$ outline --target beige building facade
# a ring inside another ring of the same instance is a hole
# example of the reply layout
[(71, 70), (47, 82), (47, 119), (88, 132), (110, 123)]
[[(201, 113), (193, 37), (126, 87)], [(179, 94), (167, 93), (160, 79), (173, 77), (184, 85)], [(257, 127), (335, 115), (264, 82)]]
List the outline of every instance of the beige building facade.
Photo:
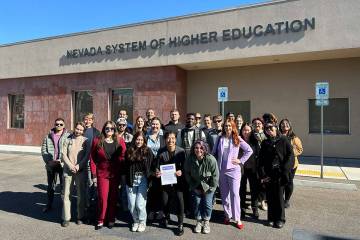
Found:
[[(133, 89), (133, 118), (143, 114), (150, 102), (164, 120), (168, 120), (167, 111), (175, 106), (181, 108), (183, 114), (195, 111), (214, 114), (220, 113), (217, 98), (217, 88), (223, 86), (229, 87), (229, 101), (224, 109), (242, 113), (248, 121), (267, 112), (273, 112), (280, 118), (289, 118), (304, 144), (304, 155), (315, 156), (320, 155), (319, 107), (314, 107), (315, 83), (326, 81), (330, 86), (330, 106), (325, 107), (325, 156), (360, 158), (358, 139), (360, 131), (357, 127), (360, 122), (360, 24), (360, 1), (356, 0), (292, 0), (286, 1), (274, 1), (244, 7), (123, 26), (0, 46), (0, 83), (1, 131), (0, 144), (14, 144), (37, 145), (41, 135), (47, 133), (40, 126), (51, 127), (53, 114), (49, 114), (37, 124), (33, 112), (45, 113), (51, 110), (56, 116), (62, 113), (48, 104), (52, 91), (43, 91), (42, 81), (61, 88), (62, 84), (72, 86), (54, 95), (64, 96), (65, 120), (71, 125), (74, 121), (74, 91), (91, 90), (94, 103), (94, 112), (101, 112), (100, 122), (112, 116), (111, 110), (112, 88)], [(24, 94), (23, 124), (20, 128), (12, 126), (10, 96)], [(22, 141), (20, 136), (26, 136), (32, 140)], [(166, 102), (171, 104), (155, 104), (160, 102)]]

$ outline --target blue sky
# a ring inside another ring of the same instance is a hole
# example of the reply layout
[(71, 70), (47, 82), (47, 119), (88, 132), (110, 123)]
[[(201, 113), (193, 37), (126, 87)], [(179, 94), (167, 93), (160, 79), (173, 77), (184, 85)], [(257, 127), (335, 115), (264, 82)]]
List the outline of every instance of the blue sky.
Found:
[(268, 0), (166, 0), (150, 0), (146, 1), (142, 0), (133, 1), (119, 0), (105, 0), (101, 1), (89, 0), (58, 0), (33, 0), (29, 1), (25, 0), (5, 0), (1, 2), (0, 15), (0, 45), (22, 41), (65, 34), (91, 30), (122, 25), (183, 15), (223, 9), (251, 4), (270, 1)]

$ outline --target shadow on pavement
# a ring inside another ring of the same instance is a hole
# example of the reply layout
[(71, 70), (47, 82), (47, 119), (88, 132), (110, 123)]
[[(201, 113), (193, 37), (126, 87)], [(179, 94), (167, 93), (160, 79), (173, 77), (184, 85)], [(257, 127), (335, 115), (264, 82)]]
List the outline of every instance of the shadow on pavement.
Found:
[(18, 192), (6, 191), (0, 193), (0, 210), (21, 215), (40, 220), (50, 222), (60, 223), (61, 209), (61, 204), (57, 202), (59, 200), (57, 196), (55, 196), (54, 202), (52, 210), (46, 213), (43, 213), (42, 210), (46, 203), (47, 195), (46, 193), (38, 192)]

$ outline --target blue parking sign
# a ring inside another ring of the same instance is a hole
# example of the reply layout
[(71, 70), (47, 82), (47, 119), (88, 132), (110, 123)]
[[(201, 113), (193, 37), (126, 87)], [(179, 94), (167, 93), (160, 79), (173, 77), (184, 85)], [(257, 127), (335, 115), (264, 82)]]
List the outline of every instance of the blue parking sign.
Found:
[(317, 82), (315, 88), (316, 99), (318, 100), (322, 100), (330, 98), (329, 97), (329, 83), (327, 82)]
[(228, 88), (226, 87), (219, 87), (218, 90), (218, 102), (224, 102), (228, 101)]

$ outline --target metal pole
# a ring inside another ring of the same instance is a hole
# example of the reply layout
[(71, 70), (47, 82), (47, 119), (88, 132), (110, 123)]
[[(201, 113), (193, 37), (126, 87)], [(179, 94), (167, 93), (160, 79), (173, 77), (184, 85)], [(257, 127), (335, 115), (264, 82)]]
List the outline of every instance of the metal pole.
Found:
[(323, 146), (324, 148), (323, 144), (324, 146), (323, 141), (323, 133), (324, 135), (323, 128), (323, 105), (324, 101), (322, 99), (321, 112), (321, 174), (320, 176), (322, 180), (323, 178), (323, 159), (324, 151)]
[(222, 103), (222, 114), (223, 120), (225, 120), (224, 117), (225, 117), (224, 114), (224, 101), (220, 102)]

